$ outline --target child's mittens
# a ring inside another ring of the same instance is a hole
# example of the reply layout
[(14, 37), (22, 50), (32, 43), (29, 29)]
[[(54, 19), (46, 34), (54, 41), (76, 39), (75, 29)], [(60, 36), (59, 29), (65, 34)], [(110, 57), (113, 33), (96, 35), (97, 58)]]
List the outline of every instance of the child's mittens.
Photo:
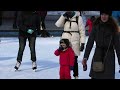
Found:
[(70, 70), (73, 70), (74, 68), (74, 66), (70, 66)]
[(60, 46), (58, 49), (60, 51), (64, 50), (64, 48)]

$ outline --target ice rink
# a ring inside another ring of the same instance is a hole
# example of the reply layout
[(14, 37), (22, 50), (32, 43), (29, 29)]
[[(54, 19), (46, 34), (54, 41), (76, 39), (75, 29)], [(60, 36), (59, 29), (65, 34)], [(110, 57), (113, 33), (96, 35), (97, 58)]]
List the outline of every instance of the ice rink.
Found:
[[(15, 67), (16, 61), (19, 45), (18, 38), (16, 37), (12, 38), (12, 37), (10, 38), (0, 38), (1, 39), (0, 46), (0, 79), (59, 79), (59, 57), (58, 57), (54, 55), (54, 51), (59, 47), (59, 43), (60, 37), (56, 37), (46, 38), (37, 37), (36, 42), (36, 50), (37, 62), (37, 66), (38, 68), (36, 72), (35, 73), (32, 69), (32, 63), (30, 59), (30, 51), (28, 46), (28, 42), (27, 42), (25, 50), (23, 56), (23, 60), (19, 71), (15, 72), (14, 65)], [(81, 52), (81, 57), (80, 55), (78, 59), (79, 67), (79, 79), (90, 79), (89, 74), (90, 66), (93, 53), (94, 53), (95, 45), (94, 46), (91, 52), (88, 62), (88, 70), (85, 72), (83, 71), (81, 61), (83, 57), (84, 52), (85, 51)], [(118, 72), (119, 65), (118, 64), (117, 57), (116, 60), (116, 74), (115, 72), (116, 79), (118, 79), (120, 78), (120, 74)], [(73, 80), (73, 75), (72, 77), (73, 72), (71, 70), (71, 75)], [(87, 38), (86, 41), (87, 43)]]

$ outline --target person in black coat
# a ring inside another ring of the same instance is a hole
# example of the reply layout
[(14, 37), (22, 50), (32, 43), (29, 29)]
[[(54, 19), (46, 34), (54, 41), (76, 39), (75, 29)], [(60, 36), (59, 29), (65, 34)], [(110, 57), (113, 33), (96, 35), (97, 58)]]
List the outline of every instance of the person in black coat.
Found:
[[(98, 17), (94, 23), (92, 31), (88, 39), (84, 55), (82, 62), (82, 64), (85, 72), (87, 69), (87, 61), (89, 58), (90, 53), (95, 41), (96, 45), (95, 51), (92, 59), (91, 67), (89, 76), (93, 79), (115, 79), (115, 54), (114, 49), (116, 52), (118, 60), (118, 64), (120, 65), (120, 43), (119, 36), (118, 27), (114, 20), (111, 16), (112, 12), (111, 11), (107, 11), (103, 10), (104, 11), (100, 11), (100, 17)], [(93, 71), (93, 62), (95, 62), (96, 61), (102, 61), (104, 65), (104, 70), (101, 72), (97, 72)]]
[(32, 67), (33, 71), (35, 69), (37, 69), (36, 60), (36, 56), (35, 45), (36, 37), (38, 33), (40, 30), (40, 20), (38, 15), (33, 11), (21, 11), (21, 14), (18, 20), (19, 34), (19, 48), (17, 58), (17, 62), (14, 68), (17, 70), (18, 70), (21, 64), (22, 60), (23, 53), (25, 48), (27, 39), (28, 39), (29, 43), (30, 51), (31, 51), (31, 55), (32, 65), (33, 65)]

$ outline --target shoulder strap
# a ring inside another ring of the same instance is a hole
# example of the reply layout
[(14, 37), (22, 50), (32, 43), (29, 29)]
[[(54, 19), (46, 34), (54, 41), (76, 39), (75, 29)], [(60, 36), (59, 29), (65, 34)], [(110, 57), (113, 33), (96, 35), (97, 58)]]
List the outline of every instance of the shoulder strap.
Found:
[(108, 48), (106, 52), (106, 54), (104, 58), (104, 63), (107, 56), (111, 43), (112, 39), (112, 36), (111, 36)]
[[(78, 25), (78, 20), (79, 16), (76, 16), (76, 22)], [(65, 20), (65, 21), (64, 25), (66, 22), (66, 21), (70, 21), (67, 17)], [(71, 22), (72, 22), (73, 21), (71, 21)]]
[(78, 17), (80, 16), (76, 16), (76, 22), (78, 25)]
[(64, 24), (68, 21), (71, 21), (67, 18), (66, 17)]

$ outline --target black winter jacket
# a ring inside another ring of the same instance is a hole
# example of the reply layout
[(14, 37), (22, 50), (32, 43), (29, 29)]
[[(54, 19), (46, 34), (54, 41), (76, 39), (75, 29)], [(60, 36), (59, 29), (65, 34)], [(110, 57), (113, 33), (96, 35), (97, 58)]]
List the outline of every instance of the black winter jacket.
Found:
[[(31, 11), (22, 11), (19, 17), (18, 22), (19, 32), (19, 36), (36, 36), (40, 31), (40, 18), (35, 12)], [(33, 34), (29, 34), (28, 35), (27, 30), (30, 29), (34, 30)]]

